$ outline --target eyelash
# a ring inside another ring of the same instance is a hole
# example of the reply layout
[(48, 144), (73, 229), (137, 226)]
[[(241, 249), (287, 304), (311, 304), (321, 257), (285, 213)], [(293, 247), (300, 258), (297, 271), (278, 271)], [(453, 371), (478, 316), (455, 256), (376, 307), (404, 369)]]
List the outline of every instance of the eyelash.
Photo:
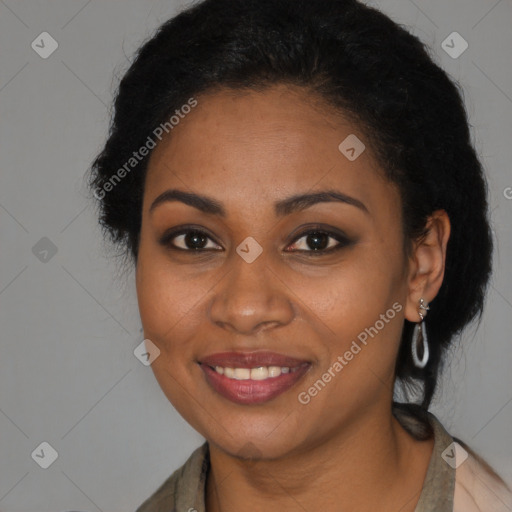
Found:
[[(318, 256), (327, 255), (354, 244), (352, 240), (340, 233), (333, 232), (321, 227), (312, 227), (302, 232), (295, 237), (290, 245), (295, 245), (301, 239), (312, 234), (317, 234), (326, 235), (330, 238), (335, 239), (339, 244), (328, 249), (314, 250), (296, 250), (291, 252), (307, 253), (313, 257)], [(199, 255), (212, 249), (183, 249), (172, 244), (171, 241), (178, 236), (194, 233), (205, 236), (209, 239), (213, 241), (211, 237), (203, 229), (189, 227), (177, 228), (165, 233), (161, 238), (159, 243), (171, 250), (186, 252)], [(216, 248), (212, 251), (219, 251)]]

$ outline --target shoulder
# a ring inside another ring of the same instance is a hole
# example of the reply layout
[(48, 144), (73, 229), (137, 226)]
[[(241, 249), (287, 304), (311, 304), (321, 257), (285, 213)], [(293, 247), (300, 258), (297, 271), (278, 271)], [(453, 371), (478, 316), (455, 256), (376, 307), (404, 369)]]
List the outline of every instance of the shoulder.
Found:
[(456, 474), (454, 496), (454, 512), (510, 512), (512, 508), (512, 491), (486, 461), (463, 442), (458, 439), (454, 439), (464, 450), (464, 459), (456, 469)]
[(172, 510), (175, 504), (175, 497), (177, 485), (177, 482), (181, 480), (183, 475), (184, 465), (178, 469), (159, 486), (157, 490), (140, 505), (136, 510), (136, 512), (157, 512), (165, 510)]
[(435, 445), (416, 512), (430, 511), (471, 512), (512, 512), (512, 491), (502, 479), (487, 462), (464, 442), (450, 434), (435, 415), (419, 408), (399, 404), (396, 412), (404, 427), (417, 439), (425, 439), (429, 437), (429, 429), (434, 434)]
[(157, 490), (136, 509), (136, 512), (170, 512), (176, 510), (185, 503), (190, 504), (195, 503), (200, 495), (204, 480), (208, 451), (208, 445), (206, 442), (196, 449), (182, 466), (176, 470), (159, 486)]

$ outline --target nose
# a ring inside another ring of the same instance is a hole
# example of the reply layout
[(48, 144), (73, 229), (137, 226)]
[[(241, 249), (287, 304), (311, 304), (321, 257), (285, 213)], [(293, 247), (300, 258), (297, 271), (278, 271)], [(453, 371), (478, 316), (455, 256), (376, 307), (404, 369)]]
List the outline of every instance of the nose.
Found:
[(289, 288), (268, 265), (263, 252), (254, 262), (248, 263), (236, 254), (229, 271), (219, 284), (209, 306), (209, 314), (211, 322), (220, 327), (239, 334), (250, 335), (271, 327), (277, 327), (286, 325), (292, 321), (296, 313), (291, 300), (292, 293)]

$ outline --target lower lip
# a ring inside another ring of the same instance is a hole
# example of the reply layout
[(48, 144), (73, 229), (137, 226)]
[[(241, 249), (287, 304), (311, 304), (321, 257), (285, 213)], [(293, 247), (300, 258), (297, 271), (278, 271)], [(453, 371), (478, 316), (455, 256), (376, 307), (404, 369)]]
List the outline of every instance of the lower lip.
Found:
[(241, 380), (231, 379), (218, 373), (208, 365), (204, 364), (200, 364), (208, 382), (214, 390), (227, 399), (238, 404), (248, 405), (265, 403), (283, 393), (297, 383), (310, 368), (310, 364), (305, 365), (293, 372), (286, 373), (279, 376), (270, 378), (263, 380)]

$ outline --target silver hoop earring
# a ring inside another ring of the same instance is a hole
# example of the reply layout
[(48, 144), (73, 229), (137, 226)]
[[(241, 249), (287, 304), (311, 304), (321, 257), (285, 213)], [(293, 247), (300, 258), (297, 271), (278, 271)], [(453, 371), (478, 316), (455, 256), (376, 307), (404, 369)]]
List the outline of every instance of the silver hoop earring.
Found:
[[(413, 362), (417, 368), (424, 368), (427, 364), (429, 357), (428, 341), (425, 322), (424, 321), (424, 311), (428, 311), (430, 308), (422, 298), (420, 299), (419, 310), (420, 322), (416, 324), (413, 332), (411, 348)], [(418, 348), (420, 344), (422, 345), (423, 357), (420, 359), (418, 355)]]

